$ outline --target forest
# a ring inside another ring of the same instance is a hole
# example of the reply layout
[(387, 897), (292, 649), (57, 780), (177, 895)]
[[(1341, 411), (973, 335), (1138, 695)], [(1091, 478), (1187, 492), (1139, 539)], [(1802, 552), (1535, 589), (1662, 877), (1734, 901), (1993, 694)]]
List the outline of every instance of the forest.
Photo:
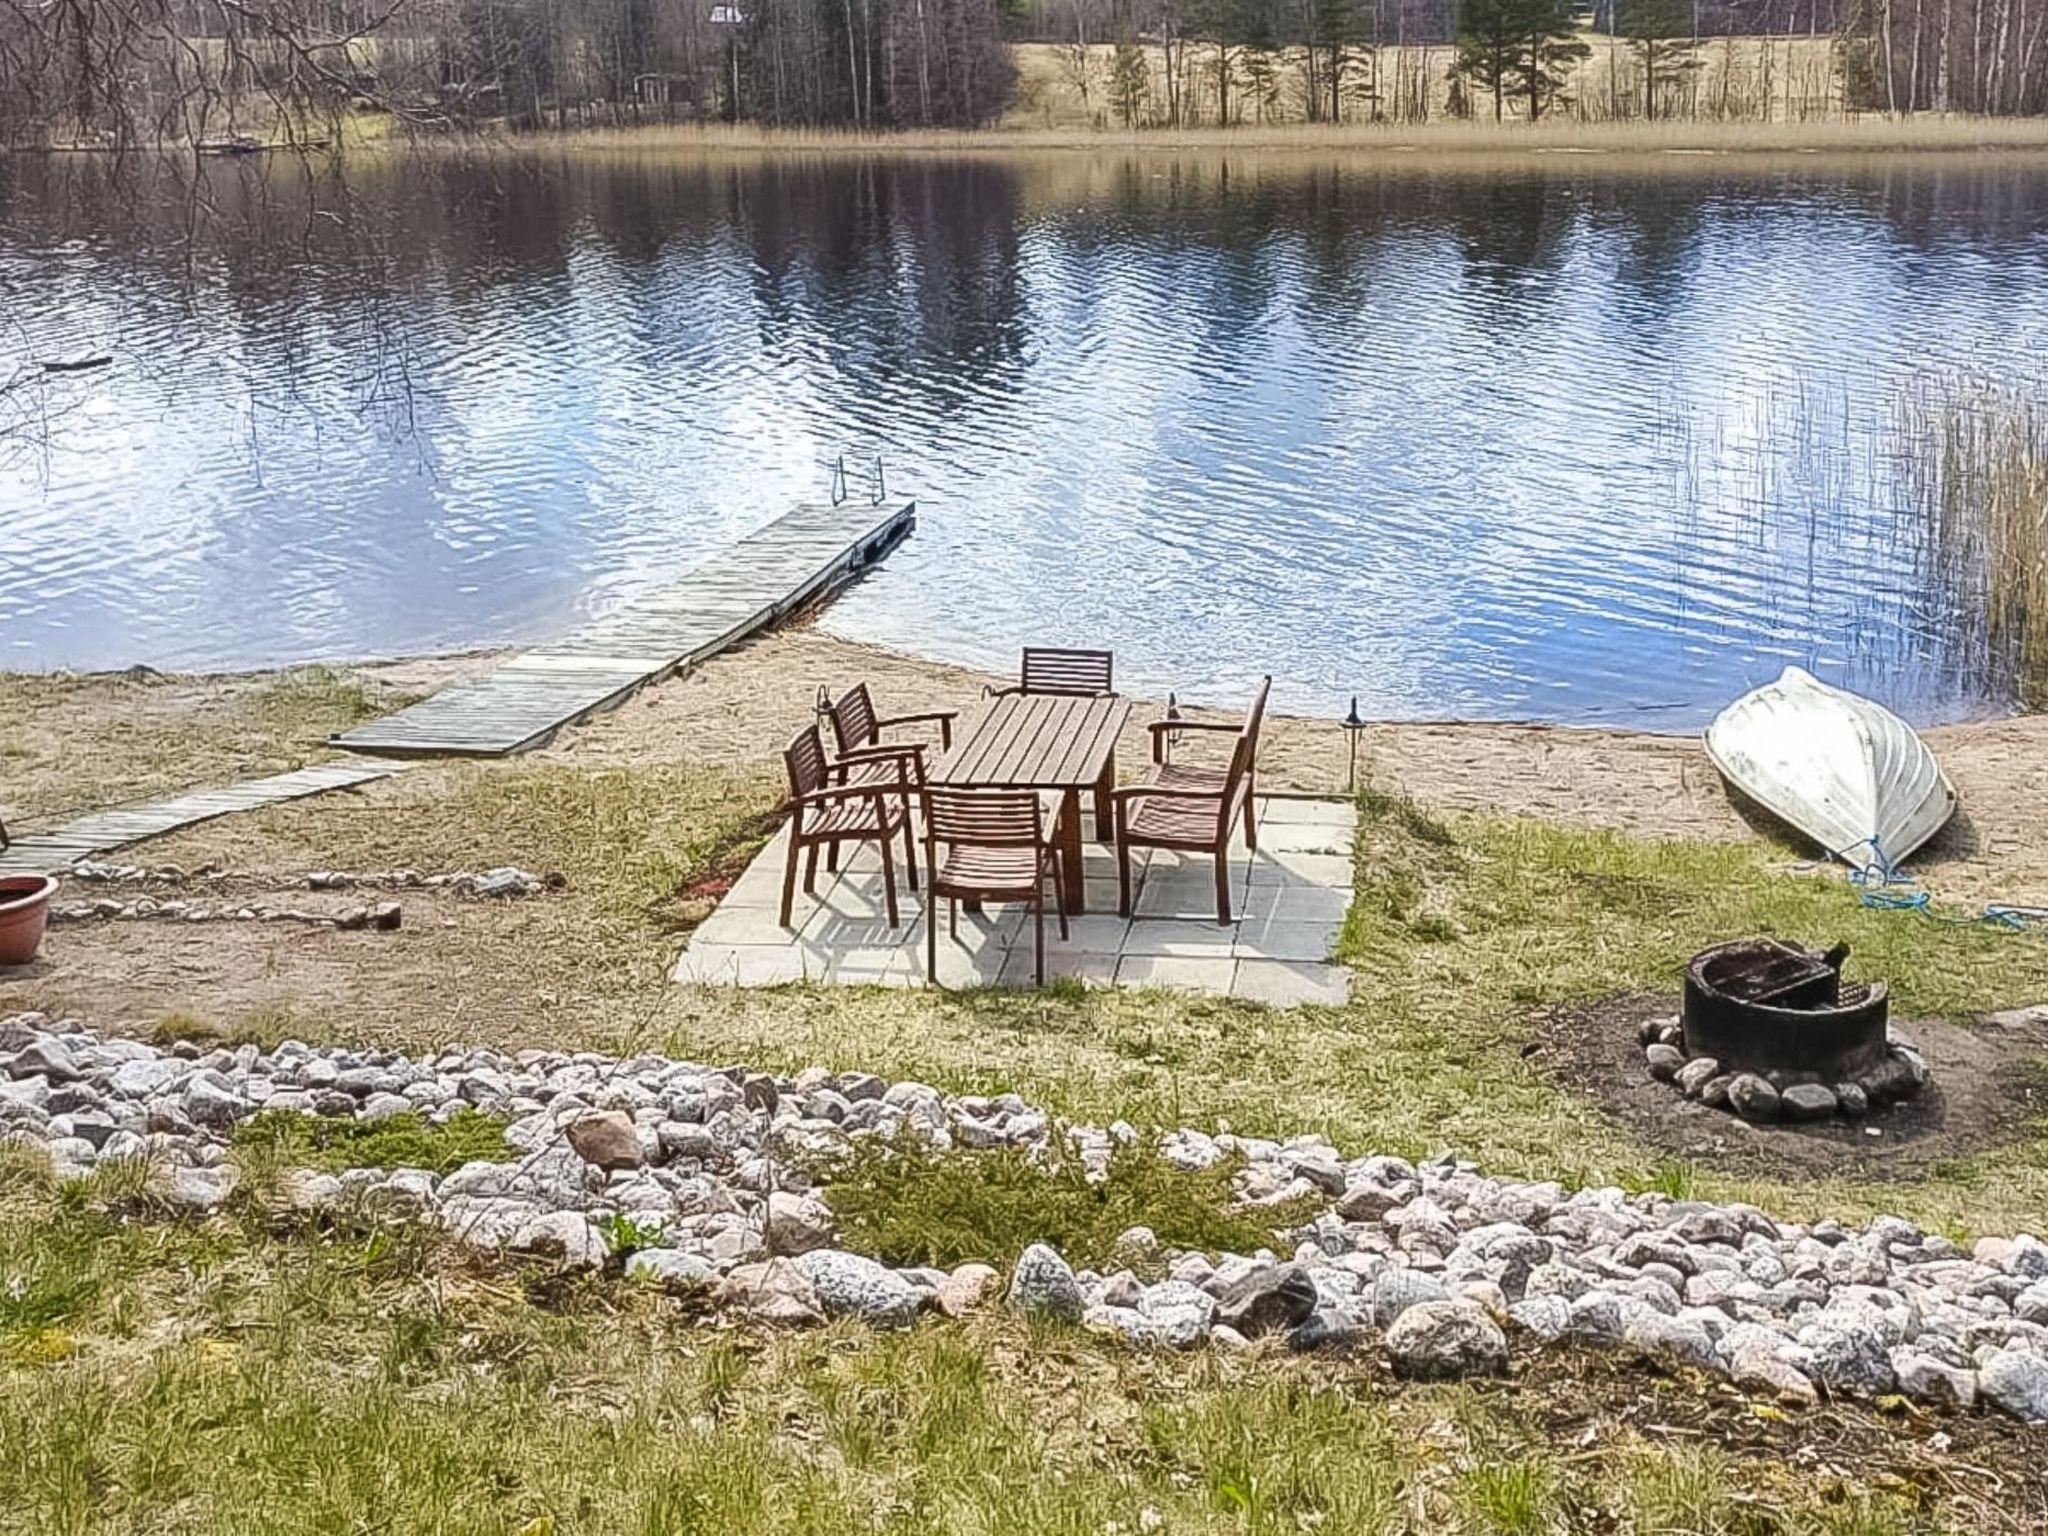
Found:
[[(1566, 110), (1607, 116), (1770, 115), (1776, 39), (1827, 78), (1819, 97), (1833, 113), (2039, 114), (2048, 109), (2048, 0), (1597, 0), (1587, 9), (1569, 0), (0, 0), (0, 145), (105, 150), (171, 142), (230, 151), (267, 140), (338, 138), (346, 124), (380, 116), (411, 132), (458, 132), (485, 126), (516, 132), (695, 121), (865, 129), (976, 129), (996, 123), (1015, 103), (1018, 52), (1050, 50), (1102, 128), (1225, 126), (1283, 118), (1311, 122), (1415, 121), (1437, 116), (1536, 119)], [(1713, 46), (1736, 38), (1761, 40), (1762, 94), (1713, 91), (1699, 88)], [(1600, 97), (1577, 87), (1596, 46), (1605, 49)]]

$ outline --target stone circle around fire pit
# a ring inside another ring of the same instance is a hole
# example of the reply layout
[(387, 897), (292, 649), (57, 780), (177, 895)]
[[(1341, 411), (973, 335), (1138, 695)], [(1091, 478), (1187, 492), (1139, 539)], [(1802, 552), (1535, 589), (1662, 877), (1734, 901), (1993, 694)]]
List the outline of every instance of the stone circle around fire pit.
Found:
[(1680, 1017), (1671, 1015), (1646, 1020), (1638, 1031), (1651, 1077), (1670, 1083), (1687, 1098), (1730, 1112), (1752, 1123), (1823, 1121), (1839, 1117), (1858, 1119), (1884, 1104), (1913, 1097), (1924, 1088), (1930, 1074), (1917, 1047), (1894, 1036), (1877, 1062), (1831, 1083), (1816, 1072), (1776, 1069), (1763, 1073), (1726, 1068), (1715, 1056), (1688, 1053)]

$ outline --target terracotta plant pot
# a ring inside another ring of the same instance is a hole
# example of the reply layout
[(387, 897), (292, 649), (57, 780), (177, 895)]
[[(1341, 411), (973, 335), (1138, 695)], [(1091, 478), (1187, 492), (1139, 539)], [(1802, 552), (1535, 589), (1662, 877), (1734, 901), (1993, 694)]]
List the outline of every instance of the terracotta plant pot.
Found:
[(0, 877), (0, 967), (25, 965), (36, 956), (47, 922), (49, 900), (59, 884), (54, 878), (42, 875)]

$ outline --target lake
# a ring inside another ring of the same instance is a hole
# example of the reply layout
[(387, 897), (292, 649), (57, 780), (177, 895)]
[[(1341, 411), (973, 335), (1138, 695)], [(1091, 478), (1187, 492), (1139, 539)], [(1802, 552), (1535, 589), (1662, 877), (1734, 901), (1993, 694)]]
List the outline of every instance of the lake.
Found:
[[(1401, 718), (1516, 718), (1690, 730), (1733, 695), (1795, 661), (1930, 722), (2009, 708), (2011, 667), (1987, 650), (1969, 592), (1933, 558), (1894, 454), (1901, 393), (1930, 378), (2037, 379), (2048, 348), (2048, 164), (2019, 158), (1910, 157), (1753, 170), (1673, 157), (1654, 167), (1567, 155), (1459, 165), (1362, 156), (1069, 153), (891, 158), (542, 153), (487, 158), (399, 157), (314, 173), (290, 163), (216, 165), (194, 197), (83, 159), (1, 162), (0, 667), (234, 668), (531, 642), (667, 581), (795, 501), (824, 495), (838, 454), (882, 455), (891, 491), (919, 501), (918, 533), (823, 619), (838, 634), (1002, 671), (1023, 642), (1113, 645), (1125, 687), (1229, 704), (1271, 670), (1277, 708)], [(54, 375), (34, 365), (97, 355), (110, 366)]]

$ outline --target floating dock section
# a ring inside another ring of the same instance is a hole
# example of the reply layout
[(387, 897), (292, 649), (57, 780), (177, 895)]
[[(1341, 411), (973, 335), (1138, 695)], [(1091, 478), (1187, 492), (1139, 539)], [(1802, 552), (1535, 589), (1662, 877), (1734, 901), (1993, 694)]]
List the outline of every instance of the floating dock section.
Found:
[(385, 756), (441, 755), (504, 756), (545, 744), (562, 727), (614, 706), (637, 689), (700, 663), (827, 595), (884, 557), (912, 529), (916, 511), (912, 501), (885, 506), (864, 502), (800, 506), (715, 557), (671, 588), (637, 601), (551, 645), (515, 657), (484, 677), (450, 688), (419, 703), (331, 738), (338, 747)]

